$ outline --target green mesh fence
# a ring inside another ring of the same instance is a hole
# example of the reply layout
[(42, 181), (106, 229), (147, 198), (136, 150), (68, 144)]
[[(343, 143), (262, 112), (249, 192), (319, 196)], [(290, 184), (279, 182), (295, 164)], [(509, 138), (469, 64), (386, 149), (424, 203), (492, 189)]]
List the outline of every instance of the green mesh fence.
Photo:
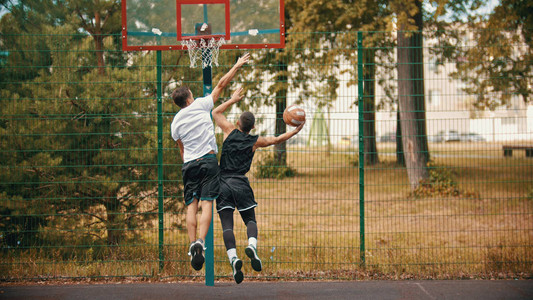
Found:
[[(302, 131), (286, 143), (257, 151), (249, 178), (259, 205), (256, 210), (259, 232), (258, 252), (264, 264), (261, 274), (252, 270), (243, 251), (247, 244), (246, 230), (237, 212), (234, 219), (238, 255), (245, 261), (244, 272), (247, 279), (275, 279), (445, 278), (479, 276), (528, 276), (532, 273), (533, 209), (533, 108), (528, 102), (531, 89), (531, 50), (519, 38), (510, 43), (481, 39), (486, 32), (465, 31), (446, 33), (424, 32), (424, 43), (416, 32), (401, 39), (396, 32), (292, 33), (285, 50), (251, 49), (252, 63), (243, 68), (223, 96), (226, 100), (237, 86), (246, 88), (246, 100), (227, 115), (232, 123), (244, 109), (253, 112), (258, 120), (254, 134), (273, 136), (292, 129), (282, 122), (281, 114), (286, 106), (297, 103), (307, 111), (307, 123)], [(202, 69), (190, 69), (186, 52), (121, 52), (120, 36), (104, 36), (102, 51), (96, 51), (92, 37), (84, 35), (2, 35), (0, 66), (0, 160), (0, 244), (1, 248), (0, 279), (6, 281), (71, 278), (125, 277), (203, 279), (205, 273), (192, 270), (189, 260), (179, 152), (170, 135), (170, 124), (177, 109), (168, 96), (175, 87), (186, 83), (197, 97), (203, 94)], [(231, 272), (222, 238), (220, 220), (214, 215), (215, 280), (231, 280)], [(214, 84), (244, 51), (221, 50), (218, 67), (213, 69)]]

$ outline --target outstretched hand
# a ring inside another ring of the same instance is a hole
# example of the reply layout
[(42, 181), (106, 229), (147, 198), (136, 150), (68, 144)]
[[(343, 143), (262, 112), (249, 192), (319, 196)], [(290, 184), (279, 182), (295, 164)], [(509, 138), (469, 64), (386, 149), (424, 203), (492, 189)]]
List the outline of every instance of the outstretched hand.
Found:
[(243, 89), (244, 88), (237, 88), (239, 89), (235, 90), (231, 97), (229, 101), (232, 104), (236, 103), (238, 102), (244, 98)]
[(297, 134), (300, 130), (301, 132), (301, 130), (305, 124), (305, 120), (301, 123), (303, 124), (298, 125), (293, 131), (295, 131)]
[(250, 54), (249, 53), (245, 53), (242, 57), (240, 57), (235, 65), (235, 66), (240, 67), (248, 62), (250, 58)]

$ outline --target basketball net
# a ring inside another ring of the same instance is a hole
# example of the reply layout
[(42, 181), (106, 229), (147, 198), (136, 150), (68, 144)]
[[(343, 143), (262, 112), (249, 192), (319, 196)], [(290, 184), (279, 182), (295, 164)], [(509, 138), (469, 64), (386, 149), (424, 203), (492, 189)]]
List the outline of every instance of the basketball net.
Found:
[(201, 65), (202, 68), (211, 67), (213, 64), (218, 67), (218, 62), (219, 50), (221, 45), (225, 44), (225, 40), (222, 37), (217, 39), (213, 37), (207, 40), (203, 39), (196, 40), (190, 39), (184, 40), (180, 43), (187, 48), (189, 54), (190, 62), (190, 67), (194, 68)]

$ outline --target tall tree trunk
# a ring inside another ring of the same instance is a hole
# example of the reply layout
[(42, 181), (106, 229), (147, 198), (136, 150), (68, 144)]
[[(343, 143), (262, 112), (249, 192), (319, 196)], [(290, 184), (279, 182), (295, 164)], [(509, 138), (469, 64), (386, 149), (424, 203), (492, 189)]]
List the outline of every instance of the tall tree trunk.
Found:
[(106, 74), (105, 73), (104, 51), (103, 38), (104, 38), (102, 34), (101, 27), (101, 22), (102, 22), (100, 13), (99, 11), (95, 11), (95, 31), (93, 35), (93, 36), (95, 43), (95, 54), (97, 59), (98, 73), (102, 75)]
[(422, 16), (422, 4), (419, 0), (415, 1), (419, 11), (412, 17), (418, 30), (414, 31), (409, 31), (405, 30), (407, 24), (401, 24), (398, 34), (398, 49), (397, 53), (398, 63), (398, 84), (399, 104), (402, 138), (404, 153), (409, 181), (412, 189), (418, 188), (421, 180), (427, 179), (429, 175), (427, 164), (429, 160), (428, 146), (427, 142), (424, 97), (423, 51), (422, 44), (423, 39), (422, 32), (423, 25)]
[(379, 161), (376, 142), (375, 117), (375, 75), (376, 71), (375, 62), (375, 50), (371, 49), (365, 51), (363, 57), (365, 69), (364, 74), (364, 86), (363, 97), (364, 115), (363, 113), (364, 127), (363, 133), (365, 138), (364, 145), (364, 161), (365, 165), (376, 165)]
[(402, 140), (401, 128), (400, 113), (398, 109), (397, 116), (397, 121), (396, 136), (395, 140), (396, 144), (396, 156), (398, 165), (402, 166), (406, 166)]
[(103, 39), (104, 39), (103, 35), (99, 34), (95, 35), (92, 35), (95, 43), (95, 53), (97, 61), (98, 73), (98, 74), (103, 75), (105, 75), (105, 71), (104, 50), (104, 46)]
[(117, 197), (116, 193), (111, 192), (106, 194), (106, 199), (103, 201), (107, 216), (106, 226), (107, 234), (107, 245), (118, 245), (124, 238), (124, 225), (125, 227), (124, 218), (124, 214), (121, 213), (120, 206), (121, 206), (120, 201)]
[[(276, 81), (283, 85), (283, 88), (279, 89), (276, 93), (276, 113), (275, 132), (275, 136), (283, 135), (286, 131), (286, 125), (283, 119), (283, 113), (286, 108), (287, 104), (287, 83), (288, 83), (286, 74), (287, 70), (287, 64), (281, 60), (279, 63), (280, 69)], [(287, 166), (286, 153), (286, 142), (282, 142), (282, 143), (274, 145), (275, 157), (275, 161), (277, 166)]]

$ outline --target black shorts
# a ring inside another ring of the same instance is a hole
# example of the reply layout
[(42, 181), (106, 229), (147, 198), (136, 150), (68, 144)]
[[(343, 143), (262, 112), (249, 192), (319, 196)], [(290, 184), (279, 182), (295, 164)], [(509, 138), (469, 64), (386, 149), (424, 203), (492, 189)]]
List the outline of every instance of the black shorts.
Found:
[(217, 200), (217, 212), (228, 208), (233, 210), (244, 211), (253, 208), (257, 206), (252, 188), (247, 177), (243, 175), (221, 175), (220, 184), (220, 194)]
[(209, 154), (198, 159), (185, 163), (182, 168), (182, 173), (184, 185), (184, 199), (187, 206), (195, 199), (212, 201), (218, 197), (220, 189), (220, 171), (217, 159), (215, 154)]

